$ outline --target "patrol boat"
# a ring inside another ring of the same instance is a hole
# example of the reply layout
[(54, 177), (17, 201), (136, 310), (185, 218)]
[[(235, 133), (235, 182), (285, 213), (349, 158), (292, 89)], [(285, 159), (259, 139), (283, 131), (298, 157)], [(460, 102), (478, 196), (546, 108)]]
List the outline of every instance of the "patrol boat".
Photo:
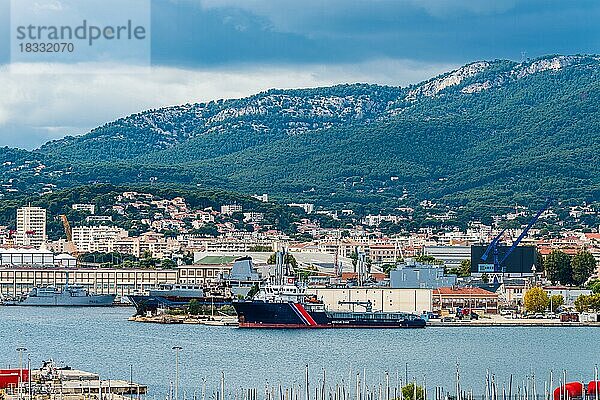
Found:
[(20, 300), (11, 303), (11, 305), (26, 306), (74, 306), (81, 307), (85, 306), (92, 307), (113, 306), (116, 295), (107, 295), (91, 294), (83, 286), (75, 285), (69, 285), (69, 276), (67, 275), (65, 284), (61, 289), (53, 286), (43, 287), (34, 287), (27, 296)]

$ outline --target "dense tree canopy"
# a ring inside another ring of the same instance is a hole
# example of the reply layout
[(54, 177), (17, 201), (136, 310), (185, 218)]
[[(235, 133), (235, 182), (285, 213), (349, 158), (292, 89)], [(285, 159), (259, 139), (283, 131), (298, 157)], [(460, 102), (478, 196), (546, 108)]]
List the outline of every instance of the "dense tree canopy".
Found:
[(539, 313), (544, 312), (548, 308), (549, 302), (549, 298), (547, 294), (542, 288), (538, 287), (534, 287), (526, 291), (524, 298), (524, 305), (526, 310), (531, 313)]
[(551, 282), (555, 283), (559, 282), (563, 284), (572, 284), (572, 274), (570, 257), (565, 253), (559, 250), (553, 250), (544, 260), (544, 269), (546, 272), (547, 277)]
[(577, 285), (583, 285), (594, 273), (596, 269), (596, 261), (593, 255), (589, 251), (583, 250), (575, 255), (571, 260), (572, 274), (573, 282)]
[[(50, 142), (35, 153), (2, 148), (0, 155), (4, 162), (3, 179), (19, 191), (42, 190), (50, 185), (65, 187), (93, 182), (170, 184), (274, 194), (286, 199), (301, 199), (323, 204), (384, 205), (397, 206), (397, 198), (405, 198), (417, 202), (425, 198), (466, 205), (483, 217), (492, 217), (484, 208), (489, 205), (542, 203), (546, 195), (574, 202), (600, 200), (600, 132), (597, 128), (600, 115), (599, 61), (591, 56), (561, 60), (561, 68), (552, 71), (537, 67), (539, 60), (531, 60), (522, 65), (508, 61), (491, 61), (488, 68), (432, 95), (417, 95), (425, 92), (422, 85), (406, 88), (371, 85), (341, 85), (333, 87), (297, 90), (274, 90), (241, 99), (184, 105), (142, 112), (106, 124), (85, 135)], [(418, 221), (420, 225), (436, 223), (431, 219)]]

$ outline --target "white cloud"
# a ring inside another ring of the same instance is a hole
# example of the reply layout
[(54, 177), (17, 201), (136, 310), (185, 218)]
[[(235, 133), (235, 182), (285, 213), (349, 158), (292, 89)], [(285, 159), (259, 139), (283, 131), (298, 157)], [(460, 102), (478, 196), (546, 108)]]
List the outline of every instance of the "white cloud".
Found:
[[(453, 68), (453, 65), (437, 64), (432, 65), (403, 60), (380, 60), (358, 64), (285, 66), (249, 65), (233, 69), (199, 70), (164, 67), (143, 68), (116, 66), (108, 70), (96, 65), (17, 65), (13, 70), (8, 66), (0, 67), (0, 85), (3, 89), (3, 94), (0, 98), (0, 145), (38, 146), (45, 140), (61, 137), (67, 134), (75, 135), (85, 133), (90, 129), (120, 117), (146, 109), (191, 102), (200, 102), (223, 98), (238, 98), (271, 88), (294, 88), (324, 86), (341, 83), (363, 82), (405, 86)], [(115, 69), (124, 73), (112, 73)], [(80, 73), (83, 68), (87, 73)]]

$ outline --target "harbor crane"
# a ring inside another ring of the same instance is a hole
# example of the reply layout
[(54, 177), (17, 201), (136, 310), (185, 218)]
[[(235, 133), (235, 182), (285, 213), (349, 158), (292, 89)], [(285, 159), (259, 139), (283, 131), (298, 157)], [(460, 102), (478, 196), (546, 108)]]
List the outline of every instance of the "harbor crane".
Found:
[(501, 259), (499, 257), (498, 244), (506, 230), (506, 228), (501, 231), (492, 241), (482, 256), (482, 261), (487, 261), (492, 253), (493, 260), (494, 272), (497, 273), (501, 272), (504, 273), (506, 272), (505, 262), (507, 259), (521, 242), (523, 238), (527, 235), (532, 226), (536, 223), (541, 215), (551, 204), (551, 199), (547, 199), (543, 206), (534, 216), (526, 227), (508, 250)]
[(60, 216), (67, 238), (65, 245), (65, 251), (78, 258), (79, 252), (76, 245), (73, 240), (72, 229), (66, 215), (62, 214)]

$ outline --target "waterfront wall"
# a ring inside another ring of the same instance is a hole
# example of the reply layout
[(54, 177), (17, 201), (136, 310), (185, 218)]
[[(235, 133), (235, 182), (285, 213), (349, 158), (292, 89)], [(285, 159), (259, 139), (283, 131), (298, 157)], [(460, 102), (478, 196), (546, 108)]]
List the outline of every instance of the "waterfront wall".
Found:
[(432, 291), (429, 289), (409, 289), (391, 288), (387, 287), (385, 288), (309, 288), (308, 292), (315, 295), (325, 303), (328, 309), (339, 311), (364, 311), (364, 307), (358, 305), (346, 304), (340, 304), (340, 302), (362, 302), (371, 301), (374, 310), (412, 312), (420, 313), (424, 311), (428, 312), (432, 310)]

